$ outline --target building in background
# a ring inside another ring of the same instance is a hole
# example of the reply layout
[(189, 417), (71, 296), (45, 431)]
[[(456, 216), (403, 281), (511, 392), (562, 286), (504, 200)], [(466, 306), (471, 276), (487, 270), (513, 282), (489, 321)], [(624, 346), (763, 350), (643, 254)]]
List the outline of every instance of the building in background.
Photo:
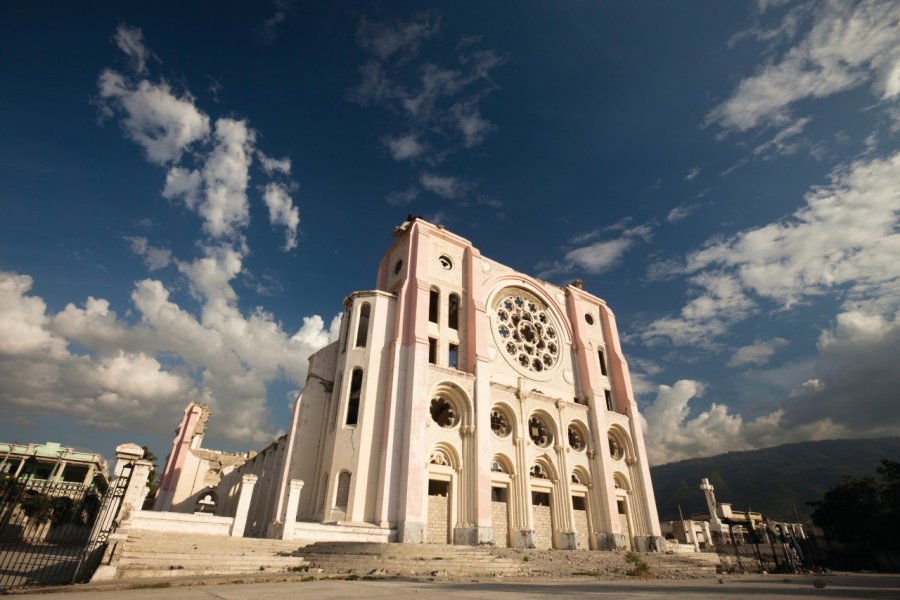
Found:
[(56, 442), (20, 444), (0, 442), (0, 474), (21, 480), (79, 483), (86, 489), (94, 488), (101, 493), (105, 492), (109, 484), (108, 464), (101, 455), (91, 450), (64, 446)]
[(603, 300), (583, 290), (580, 281), (560, 287), (518, 272), (484, 256), (466, 239), (412, 216), (394, 230), (394, 241), (379, 263), (375, 290), (354, 292), (346, 298), (339, 339), (311, 356), (307, 383), (297, 401), (288, 434), (257, 455), (211, 479), (194, 463), (208, 411), (193, 402), (187, 409), (162, 478), (156, 510), (204, 511), (201, 501), (214, 502), (216, 515), (232, 515), (241, 481), (255, 488), (248, 510), (246, 532), (250, 535), (326, 539), (369, 539), (374, 533), (405, 543), (491, 544), (516, 547), (650, 550), (663, 548), (641, 425), (614, 316)]

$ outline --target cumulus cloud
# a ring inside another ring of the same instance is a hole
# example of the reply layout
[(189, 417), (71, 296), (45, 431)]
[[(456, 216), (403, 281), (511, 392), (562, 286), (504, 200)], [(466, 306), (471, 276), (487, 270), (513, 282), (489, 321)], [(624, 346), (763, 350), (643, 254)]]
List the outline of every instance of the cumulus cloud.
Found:
[[(618, 265), (626, 253), (641, 240), (647, 241), (652, 235), (653, 227), (648, 224), (629, 227), (626, 220), (603, 230), (597, 229), (572, 237), (568, 243), (578, 245), (566, 253), (561, 260), (536, 264), (538, 277), (545, 278), (575, 272), (582, 272), (596, 274), (607, 271)], [(621, 231), (619, 237), (609, 240), (593, 241), (604, 234), (604, 232)]]
[(696, 344), (723, 334), (730, 326), (752, 314), (764, 300), (782, 309), (789, 309), (815, 296), (831, 294), (843, 300), (847, 307), (867, 310), (875, 314), (892, 313), (900, 304), (900, 233), (897, 228), (900, 211), (900, 152), (891, 156), (858, 161), (833, 170), (827, 185), (813, 187), (806, 195), (804, 205), (784, 219), (732, 235), (711, 240), (702, 248), (688, 255), (680, 273), (688, 274), (697, 294), (682, 310), (680, 316), (660, 319), (647, 326), (642, 333), (644, 341), (652, 342), (664, 337), (676, 344)]
[(768, 340), (757, 340), (752, 344), (738, 348), (734, 353), (727, 364), (732, 367), (751, 366), (761, 366), (767, 364), (778, 348), (782, 347), (788, 343), (785, 339), (776, 337)]
[(812, 15), (812, 23), (807, 35), (777, 59), (762, 67), (753, 75), (742, 80), (733, 94), (707, 114), (706, 124), (718, 124), (727, 131), (744, 131), (760, 126), (785, 124), (791, 120), (790, 108), (801, 100), (822, 98), (872, 82), (872, 91), (880, 100), (893, 100), (900, 92), (900, 5), (889, 0), (856, 3), (842, 2), (824, 2), (817, 5)]
[[(281, 377), (298, 387), (304, 384), (309, 354), (337, 337), (339, 316), (327, 325), (320, 316), (307, 317), (296, 331), (288, 332), (261, 308), (244, 315), (237, 307), (237, 297), (230, 285), (230, 277), (240, 271), (240, 253), (222, 247), (193, 262), (180, 265), (203, 309), (200, 320), (173, 302), (163, 282), (148, 279), (137, 282), (131, 296), (138, 321), (129, 322), (120, 318), (105, 299), (89, 298), (81, 308), (71, 303), (56, 314), (48, 313), (45, 301), (31, 293), (32, 279), (26, 275), (0, 271), (0, 401), (3, 405), (47, 416), (64, 415), (92, 427), (169, 431), (187, 400), (203, 399), (226, 417), (212, 426), (227, 441), (258, 444), (268, 442), (275, 432), (267, 420), (266, 389), (270, 383)], [(70, 349), (71, 342), (84, 350), (78, 354)]]
[(279, 225), (286, 228), (284, 250), (291, 250), (297, 247), (297, 230), (300, 222), (299, 209), (294, 205), (288, 189), (284, 185), (277, 183), (268, 183), (264, 192), (264, 201), (269, 210), (270, 222), (274, 225)]
[(455, 198), (464, 194), (467, 190), (467, 184), (455, 177), (449, 176), (444, 176), (428, 173), (424, 173), (419, 177), (419, 182), (423, 188), (443, 198)]
[(147, 71), (146, 64), (151, 55), (149, 51), (145, 46), (143, 42), (143, 34), (141, 29), (122, 24), (118, 27), (114, 35), (114, 40), (120, 50), (130, 59), (132, 69), (138, 74), (143, 74)]
[(135, 84), (115, 71), (106, 70), (101, 73), (98, 84), (100, 97), (107, 114), (123, 113), (122, 124), (128, 136), (143, 148), (149, 161), (161, 165), (178, 162), (186, 149), (209, 134), (209, 117), (196, 108), (193, 98), (187, 94), (176, 96), (165, 82), (157, 84), (144, 80)]
[(146, 237), (138, 236), (133, 237), (124, 238), (129, 241), (131, 250), (143, 258), (148, 270), (152, 271), (164, 268), (170, 264), (172, 257), (172, 252), (168, 249), (155, 247), (150, 245)]
[(246, 193), (249, 180), (249, 168), (252, 161), (252, 153), (255, 135), (248, 127), (245, 121), (223, 118), (216, 121), (214, 138), (215, 144), (204, 165), (202, 173), (205, 185), (205, 201), (198, 206), (198, 212), (205, 218), (204, 229), (214, 237), (232, 236), (249, 223), (249, 208)]
[(425, 151), (425, 146), (419, 142), (416, 134), (407, 134), (396, 137), (390, 136), (386, 136), (383, 140), (391, 155), (395, 160), (400, 161), (414, 159), (420, 157)]
[(270, 176), (277, 173), (285, 175), (290, 175), (291, 171), (291, 160), (287, 157), (280, 159), (273, 158), (268, 156), (262, 151), (257, 149), (256, 154), (265, 173)]

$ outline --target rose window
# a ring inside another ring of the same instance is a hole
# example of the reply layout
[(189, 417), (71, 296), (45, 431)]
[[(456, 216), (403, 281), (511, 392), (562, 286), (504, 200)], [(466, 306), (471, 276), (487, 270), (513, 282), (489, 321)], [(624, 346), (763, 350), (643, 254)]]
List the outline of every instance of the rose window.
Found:
[(440, 426), (444, 428), (453, 428), (459, 423), (460, 419), (459, 413), (453, 405), (446, 399), (440, 396), (433, 398), (431, 403), (430, 412), (432, 420)]
[(613, 460), (621, 460), (624, 456), (624, 450), (623, 446), (620, 442), (616, 437), (616, 436), (611, 433), (608, 436), (608, 440), (609, 444), (610, 454)]
[(571, 424), (568, 428), (568, 440), (571, 448), (577, 451), (583, 451), (586, 447), (585, 437), (579, 429), (579, 428)]
[(495, 308), (496, 316), (495, 329), (502, 349), (512, 363), (522, 369), (540, 373), (554, 366), (559, 360), (559, 343), (558, 332), (549, 315), (546, 305), (524, 291), (518, 290), (501, 297)]
[(532, 416), (529, 420), (529, 437), (538, 447), (547, 447), (553, 442), (553, 436), (546, 424), (543, 420), (536, 416)]
[(510, 424), (505, 414), (501, 411), (497, 409), (491, 410), (490, 419), (491, 430), (499, 437), (507, 437), (511, 430)]

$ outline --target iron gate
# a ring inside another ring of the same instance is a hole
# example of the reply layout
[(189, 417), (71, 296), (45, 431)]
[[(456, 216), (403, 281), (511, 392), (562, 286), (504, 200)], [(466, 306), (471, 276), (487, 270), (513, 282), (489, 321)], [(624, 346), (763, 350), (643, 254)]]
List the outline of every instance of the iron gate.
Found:
[(116, 518), (131, 476), (133, 465), (127, 465), (120, 477), (115, 480), (104, 495), (79, 483), (32, 479), (28, 476), (0, 479), (0, 592), (17, 587), (66, 584), (88, 580), (100, 562), (109, 534), (114, 530)]

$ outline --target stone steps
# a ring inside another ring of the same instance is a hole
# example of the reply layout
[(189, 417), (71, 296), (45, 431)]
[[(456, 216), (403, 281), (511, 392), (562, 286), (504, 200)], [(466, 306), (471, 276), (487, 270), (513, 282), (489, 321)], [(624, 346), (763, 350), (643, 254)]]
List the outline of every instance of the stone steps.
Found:
[(302, 571), (308, 569), (308, 563), (298, 552), (300, 547), (297, 542), (277, 540), (204, 535), (181, 536), (173, 533), (156, 533), (142, 530), (131, 532), (119, 556), (115, 575), (115, 579), (137, 579), (219, 575), (236, 575), (266, 572), (279, 572)]

